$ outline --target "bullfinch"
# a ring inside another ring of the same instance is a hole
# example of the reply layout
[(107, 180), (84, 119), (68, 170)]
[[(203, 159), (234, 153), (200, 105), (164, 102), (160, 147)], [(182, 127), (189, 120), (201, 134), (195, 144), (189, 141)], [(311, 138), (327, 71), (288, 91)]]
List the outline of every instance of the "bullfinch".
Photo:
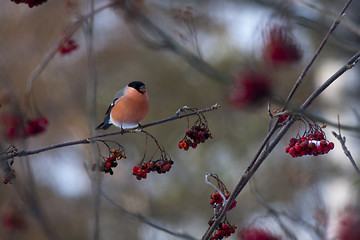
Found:
[(116, 94), (114, 99), (107, 111), (105, 115), (104, 120), (95, 130), (104, 129), (108, 129), (112, 125), (125, 129), (126, 128), (132, 128), (137, 127), (140, 123), (146, 116), (149, 110), (149, 102), (147, 93), (146, 88), (144, 83), (139, 81), (135, 81), (130, 83)]

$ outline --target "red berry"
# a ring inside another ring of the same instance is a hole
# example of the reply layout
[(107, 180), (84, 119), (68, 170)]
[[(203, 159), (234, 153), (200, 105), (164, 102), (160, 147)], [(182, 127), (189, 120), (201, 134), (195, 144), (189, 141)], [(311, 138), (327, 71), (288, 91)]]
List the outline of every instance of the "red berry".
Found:
[(228, 210), (229, 211), (235, 207), (236, 207), (237, 203), (237, 202), (235, 199), (230, 206)]
[(285, 148), (285, 152), (287, 152), (288, 153), (290, 149), (289, 145), (288, 147)]
[(294, 154), (296, 151), (294, 147), (293, 147), (289, 149), (289, 152), (290, 154)]
[(316, 147), (316, 148), (318, 152), (322, 152), (323, 151), (323, 147), (320, 145)]
[(308, 147), (312, 149), (316, 147), (316, 146), (313, 142), (309, 142), (308, 145)]
[(224, 230), (226, 230), (230, 227), (228, 225), (224, 223), (222, 226), (223, 231)]
[(307, 142), (303, 141), (300, 143), (300, 147), (303, 148), (304, 148), (308, 145)]
[(58, 51), (59, 51), (61, 55), (69, 54), (70, 53), (76, 49), (78, 48), (78, 46), (76, 42), (72, 39), (65, 39), (63, 43), (60, 45), (59, 46)]
[(107, 168), (111, 168), (111, 162), (106, 162), (105, 167)]

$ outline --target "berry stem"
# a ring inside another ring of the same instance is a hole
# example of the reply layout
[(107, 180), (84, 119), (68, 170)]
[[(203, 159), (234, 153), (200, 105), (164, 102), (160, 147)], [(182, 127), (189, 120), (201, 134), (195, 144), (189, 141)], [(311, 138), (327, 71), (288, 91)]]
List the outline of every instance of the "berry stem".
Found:
[(216, 179), (212, 173), (206, 173), (205, 178), (205, 183), (211, 186), (220, 194), (223, 199), (223, 205), (222, 203), (223, 207), (225, 205), (227, 201), (225, 196), (224, 195), (214, 184), (209, 181), (209, 177), (214, 177)]

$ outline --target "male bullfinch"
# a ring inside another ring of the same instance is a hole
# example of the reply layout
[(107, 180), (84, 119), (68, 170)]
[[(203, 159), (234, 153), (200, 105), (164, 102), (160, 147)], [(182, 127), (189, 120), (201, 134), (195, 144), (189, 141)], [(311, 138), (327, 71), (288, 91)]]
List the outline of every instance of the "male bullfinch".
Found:
[(108, 129), (112, 125), (122, 128), (133, 128), (139, 125), (139, 124), (146, 116), (149, 110), (149, 103), (146, 88), (144, 83), (139, 81), (135, 81), (130, 83), (116, 94), (114, 99), (107, 111), (105, 115), (104, 120), (95, 130), (104, 129)]

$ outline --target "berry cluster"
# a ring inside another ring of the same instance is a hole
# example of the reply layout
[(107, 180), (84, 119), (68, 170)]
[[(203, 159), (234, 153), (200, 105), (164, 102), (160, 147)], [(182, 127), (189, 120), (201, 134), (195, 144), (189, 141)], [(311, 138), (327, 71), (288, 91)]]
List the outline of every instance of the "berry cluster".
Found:
[(65, 39), (63, 43), (59, 45), (58, 50), (59, 51), (61, 55), (65, 55), (70, 53), (76, 49), (78, 48), (78, 44), (74, 41), (76, 40), (70, 39)]
[(175, 163), (170, 159), (169, 161), (166, 157), (161, 159), (155, 160), (156, 161), (142, 162), (141, 164), (133, 166), (133, 173), (131, 174), (135, 175), (138, 180), (144, 179), (146, 178), (148, 173), (153, 172), (157, 172), (158, 174), (162, 174), (168, 172), (171, 168), (173, 163)]
[[(212, 194), (210, 198), (211, 198), (210, 200), (210, 204), (215, 208), (217, 208), (217, 206), (222, 205), (224, 201), (223, 198), (220, 193), (216, 192), (217, 193)], [(235, 207), (237, 203), (237, 202), (235, 199), (230, 206), (228, 210), (229, 211)], [(224, 195), (227, 200), (230, 196), (230, 195), (231, 194), (227, 193)]]
[[(118, 164), (116, 160), (120, 160), (121, 158), (125, 158), (127, 157), (125, 153), (122, 149), (114, 150), (116, 149), (111, 149), (110, 151), (111, 155), (107, 158), (106, 157), (106, 161), (103, 162), (100, 167), (100, 171), (104, 172), (105, 173), (110, 173), (110, 175), (112, 175), (114, 174), (113, 170)], [(95, 166), (94, 164), (93, 169)]]
[(339, 214), (337, 222), (338, 221), (336, 229), (336, 239), (343, 240), (355, 240), (359, 239), (360, 233), (360, 217), (359, 212), (360, 214), (359, 208), (354, 206), (348, 206)]
[[(216, 192), (210, 196), (210, 203), (212, 206), (214, 210), (214, 216), (210, 219), (208, 223), (210, 227), (211, 227), (223, 208), (224, 202), (224, 196), (226, 200), (230, 198), (230, 194), (223, 182), (219, 179), (217, 175), (215, 174), (208, 173), (206, 176), (206, 181), (209, 185), (213, 186), (216, 190)], [(226, 238), (230, 236), (231, 234), (235, 233), (236, 226), (234, 225), (229, 224), (225, 215), (225, 217), (222, 223), (218, 225), (214, 233), (211, 237), (210, 239), (216, 240)], [(214, 178), (217, 182), (218, 187), (216, 187), (209, 181), (209, 177), (210, 177)], [(229, 211), (235, 207), (238, 201), (234, 200), (231, 204), (228, 210)]]
[(237, 227), (234, 224), (233, 226), (229, 224), (225, 223), (221, 224), (217, 228), (214, 233), (210, 238), (210, 239), (215, 240), (226, 238), (230, 236), (231, 234), (235, 233), (235, 231)]
[(243, 228), (239, 234), (240, 239), (243, 240), (280, 240), (280, 237), (274, 235), (269, 231), (265, 229), (253, 228)]
[(184, 149), (186, 151), (191, 147), (195, 149), (199, 143), (204, 143), (207, 139), (212, 138), (212, 135), (209, 130), (206, 123), (200, 122), (200, 124), (199, 125), (195, 125), (191, 128), (186, 131), (185, 133), (185, 137), (180, 141), (179, 140), (178, 146), (180, 149)]
[(290, 115), (289, 113), (283, 113), (279, 110), (276, 110), (272, 112), (276, 115), (275, 116), (279, 118), (279, 122), (280, 124), (285, 122), (288, 118)]
[(29, 4), (27, 5), (31, 8), (35, 6), (38, 6), (48, 1), (46, 0), (10, 0), (12, 1), (16, 3), (17, 4), (22, 3)]
[(289, 146), (285, 148), (285, 152), (289, 153), (292, 157), (299, 157), (307, 155), (311, 155), (316, 156), (326, 154), (331, 150), (334, 149), (334, 144), (335, 143), (327, 141), (323, 132), (318, 131), (303, 137), (299, 138), (291, 138), (290, 141)]
[(46, 118), (42, 117), (38, 117), (34, 119), (30, 119), (26, 121), (25, 125), (24, 126), (23, 122), (20, 117), (14, 114), (7, 114), (5, 113), (0, 116), (0, 123), (2, 124), (3, 128), (3, 134), (4, 138), (10, 141), (14, 141), (20, 138), (24, 138), (34, 136), (45, 131), (48, 124), (48, 120)]
[(25, 136), (27, 137), (36, 135), (45, 131), (48, 124), (48, 120), (46, 118), (42, 117), (39, 117), (32, 120), (28, 120), (25, 127)]
[(11, 208), (8, 207), (2, 211), (1, 216), (1, 224), (3, 228), (4, 229), (8, 232), (22, 231), (27, 229), (28, 225), (24, 216), (23, 212), (17, 209), (10, 207)]
[(241, 108), (258, 103), (263, 99), (270, 94), (271, 90), (271, 80), (268, 75), (252, 70), (247, 70), (239, 73), (232, 86), (229, 95), (229, 100), (232, 105), (237, 108)]
[(263, 34), (264, 40), (263, 55), (265, 59), (270, 63), (274, 65), (285, 64), (289, 64), (294, 63), (300, 60), (302, 56), (302, 53), (297, 44), (290, 30), (289, 26), (282, 24), (275, 23), (275, 24), (270, 25), (270, 28), (265, 30)]

